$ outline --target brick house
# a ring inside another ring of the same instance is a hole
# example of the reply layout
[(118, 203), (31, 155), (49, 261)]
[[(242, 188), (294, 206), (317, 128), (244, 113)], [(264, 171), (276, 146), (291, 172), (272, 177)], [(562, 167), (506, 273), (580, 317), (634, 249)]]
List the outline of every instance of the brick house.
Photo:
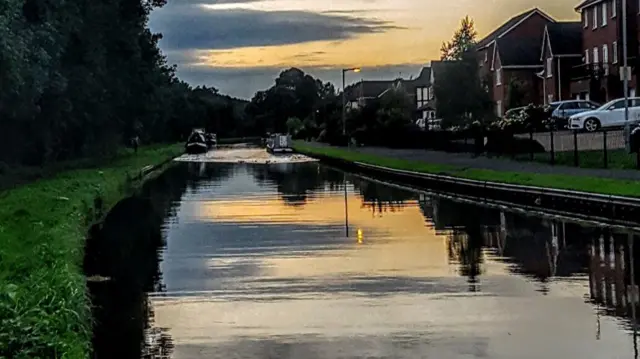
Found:
[[(582, 63), (573, 68), (570, 89), (572, 97), (590, 99), (594, 101), (603, 103), (624, 95), (623, 83), (620, 79), (620, 67), (623, 61), (622, 36), (623, 29), (621, 0), (585, 0), (574, 9), (581, 14), (582, 34)], [(638, 1), (628, 0), (627, 5), (628, 60), (629, 66), (634, 67), (637, 58), (638, 50)], [(630, 94), (635, 97), (636, 79), (634, 74), (630, 80)]]
[(542, 96), (544, 105), (556, 101), (560, 101), (573, 98), (571, 90), (571, 83), (572, 69), (576, 66), (580, 65), (582, 61), (582, 24), (579, 22), (559, 22), (548, 24), (545, 29), (543, 37), (540, 59), (544, 66), (543, 70), (540, 74), (543, 83)]
[(541, 83), (535, 73), (542, 71), (542, 64), (540, 60), (541, 43), (546, 25), (556, 21), (539, 9), (534, 8), (510, 19), (495, 30), (480, 40), (476, 46), (476, 50), (478, 54), (479, 74), (493, 100), (496, 104), (496, 115), (500, 117), (505, 113), (509, 82), (516, 79), (530, 90), (526, 97), (535, 103), (539, 102), (541, 97), (540, 93)]
[(368, 102), (379, 97), (383, 93), (394, 86), (396, 80), (382, 80), (366, 81), (362, 80), (362, 81), (350, 85), (345, 88), (346, 105), (347, 109), (355, 109), (365, 105)]

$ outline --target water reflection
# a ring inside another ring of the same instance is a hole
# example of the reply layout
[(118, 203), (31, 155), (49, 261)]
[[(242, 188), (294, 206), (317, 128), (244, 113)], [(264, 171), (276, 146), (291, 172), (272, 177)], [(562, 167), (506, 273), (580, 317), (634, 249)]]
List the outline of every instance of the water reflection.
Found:
[(162, 176), (144, 186), (140, 194), (122, 201), (113, 208), (102, 223), (91, 227), (85, 250), (84, 269), (90, 280), (88, 284), (93, 308), (94, 327), (93, 348), (93, 358), (169, 358), (173, 349), (172, 341), (165, 328), (154, 327), (154, 312), (146, 293), (163, 290), (158, 263), (158, 251), (165, 243), (161, 230), (165, 218), (175, 216), (178, 201), (186, 190), (189, 182), (196, 176), (200, 176), (199, 172), (190, 167), (187, 171), (183, 168), (171, 168)]
[[(271, 165), (180, 164), (148, 185), (141, 196), (111, 213), (88, 253), (101, 253), (85, 264), (89, 273), (113, 277), (112, 281), (93, 285), (99, 309), (95, 344), (102, 357), (189, 358), (392, 358), (455, 357), (493, 358), (592, 357), (628, 357), (636, 353), (635, 322), (638, 301), (636, 280), (638, 249), (628, 241), (638, 239), (635, 233), (581, 224), (564, 219), (527, 216), (519, 212), (484, 207), (406, 191), (343, 174), (317, 164)], [(345, 237), (345, 207), (354, 238)]]

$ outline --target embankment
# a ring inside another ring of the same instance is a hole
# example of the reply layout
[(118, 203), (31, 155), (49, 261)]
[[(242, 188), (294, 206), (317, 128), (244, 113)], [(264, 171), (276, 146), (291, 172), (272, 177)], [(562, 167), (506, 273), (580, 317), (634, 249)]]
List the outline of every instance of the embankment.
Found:
[(626, 226), (637, 226), (640, 222), (640, 184), (636, 181), (630, 181), (585, 177), (573, 177), (536, 174), (527, 174), (449, 167), (416, 161), (402, 160), (377, 155), (365, 154), (356, 151), (316, 145), (310, 145), (297, 143), (296, 148), (299, 152), (315, 157), (330, 165), (368, 177), (405, 186), (471, 201), (508, 206), (517, 206), (521, 209), (566, 215), (581, 219)]
[(182, 152), (182, 147), (178, 145), (141, 148), (136, 156), (131, 154), (120, 158), (105, 166), (67, 171), (48, 179), (44, 179), (9, 190), (0, 193), (0, 332), (0, 357), (17, 358), (87, 358), (90, 352), (91, 332), (90, 306), (82, 267), (87, 229), (116, 203), (141, 183), (141, 171), (167, 162)]
[[(521, 171), (509, 170), (508, 161), (505, 161), (505, 170), (486, 169), (439, 163), (431, 163), (419, 160), (411, 160), (382, 155), (360, 152), (361, 151), (312, 144), (296, 141), (294, 147), (297, 152), (316, 158), (331, 158), (379, 166), (392, 169), (447, 176), (465, 179), (555, 189), (567, 190), (607, 195), (633, 197), (640, 197), (640, 181), (627, 178), (615, 178), (615, 170), (606, 171), (609, 177), (594, 177), (585, 170), (578, 168), (571, 169), (573, 176), (565, 173), (559, 174), (549, 174), (554, 171), (552, 166), (548, 166), (551, 170), (546, 173), (535, 173), (535, 170), (525, 172)], [(517, 164), (519, 169), (523, 164)], [(535, 165), (540, 167), (540, 163)]]

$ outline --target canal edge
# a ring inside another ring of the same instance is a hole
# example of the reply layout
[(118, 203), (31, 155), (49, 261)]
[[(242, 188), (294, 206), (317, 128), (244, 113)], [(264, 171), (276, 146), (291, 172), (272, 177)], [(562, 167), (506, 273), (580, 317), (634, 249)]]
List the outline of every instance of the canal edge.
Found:
[(567, 213), (574, 213), (587, 217), (591, 216), (627, 225), (636, 225), (640, 223), (640, 198), (569, 190), (468, 179), (449, 175), (403, 170), (356, 161), (347, 160), (339, 157), (303, 150), (296, 148), (297, 153), (315, 158), (324, 163), (334, 166), (338, 169), (371, 176), (388, 181), (408, 185), (414, 188), (475, 198), (484, 201), (490, 200), (524, 206), (531, 209), (541, 209), (546, 208)]

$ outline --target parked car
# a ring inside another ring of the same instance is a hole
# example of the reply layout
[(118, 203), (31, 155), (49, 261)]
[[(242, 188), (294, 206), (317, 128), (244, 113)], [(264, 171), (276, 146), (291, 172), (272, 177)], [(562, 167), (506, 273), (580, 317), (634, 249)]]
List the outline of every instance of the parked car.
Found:
[(568, 100), (553, 102), (550, 105), (551, 117), (556, 128), (560, 129), (568, 127), (568, 121), (571, 116), (585, 112), (594, 110), (600, 107), (602, 105), (595, 102), (587, 100)]
[[(594, 132), (601, 128), (610, 128), (621, 127), (625, 125), (625, 120), (624, 99), (615, 99), (594, 110), (579, 113), (571, 116), (569, 120), (569, 128), (573, 130), (585, 130), (589, 132)], [(628, 98), (629, 115), (628, 119), (632, 124), (640, 122), (640, 97)]]

